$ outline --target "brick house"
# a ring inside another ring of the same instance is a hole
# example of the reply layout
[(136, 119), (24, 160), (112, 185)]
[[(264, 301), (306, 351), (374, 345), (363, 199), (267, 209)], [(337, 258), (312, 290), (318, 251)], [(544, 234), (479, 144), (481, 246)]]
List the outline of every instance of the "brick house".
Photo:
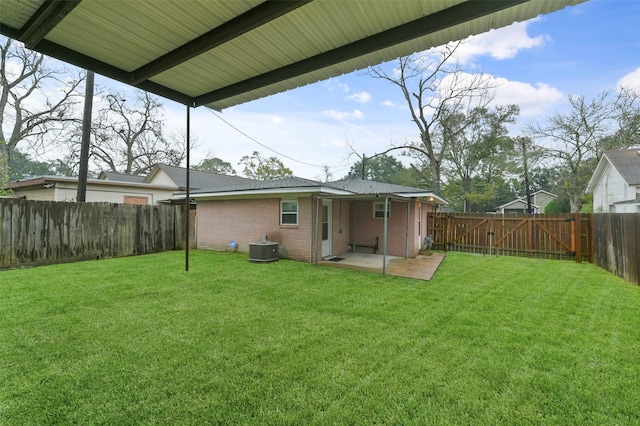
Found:
[(364, 180), (344, 180), (325, 183), (294, 177), (277, 180), (257, 181), (228, 187), (193, 191), (190, 196), (197, 202), (197, 248), (223, 251), (229, 249), (231, 241), (236, 242), (238, 251), (249, 252), (249, 244), (267, 239), (279, 243), (280, 256), (308, 262), (316, 262), (320, 259), (352, 251), (381, 254), (385, 253), (394, 256), (415, 257), (421, 248), (428, 233), (426, 215), (441, 206), (446, 205), (446, 201), (431, 192), (421, 189)]

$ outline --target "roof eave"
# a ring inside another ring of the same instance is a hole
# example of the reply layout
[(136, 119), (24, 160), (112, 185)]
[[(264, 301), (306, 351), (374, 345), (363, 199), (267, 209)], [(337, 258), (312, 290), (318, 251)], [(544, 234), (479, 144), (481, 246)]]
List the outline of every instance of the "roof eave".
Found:
[[(244, 190), (221, 191), (201, 192), (190, 193), (190, 198), (200, 199), (211, 198), (246, 196), (259, 196), (285, 194), (289, 195), (298, 194), (316, 194), (339, 195), (348, 195), (351, 194), (347, 192), (321, 186), (319, 187), (305, 187), (283, 188), (250, 189)], [(175, 198), (182, 199), (187, 195), (184, 193), (175, 194)]]

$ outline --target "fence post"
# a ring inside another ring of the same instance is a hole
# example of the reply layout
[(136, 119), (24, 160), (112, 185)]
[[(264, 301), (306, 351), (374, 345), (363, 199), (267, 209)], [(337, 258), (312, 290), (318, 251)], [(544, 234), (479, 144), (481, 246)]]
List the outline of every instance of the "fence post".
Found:
[(537, 215), (527, 215), (526, 214), (525, 219), (527, 222), (527, 250), (532, 251), (533, 251), (533, 221), (535, 220), (536, 216)]
[(449, 214), (444, 214), (444, 248), (445, 252), (448, 251), (449, 246), (450, 234), (451, 230), (450, 229), (450, 223), (451, 223)]
[(573, 237), (574, 241), (573, 246), (574, 244), (575, 259), (576, 263), (582, 263), (582, 222), (580, 213), (575, 213), (573, 225), (574, 227)]
[(595, 252), (595, 231), (594, 233), (595, 227), (593, 213), (589, 213), (587, 217), (588, 217), (588, 223), (587, 228), (588, 232), (589, 252), (589, 263), (595, 264), (597, 262)]

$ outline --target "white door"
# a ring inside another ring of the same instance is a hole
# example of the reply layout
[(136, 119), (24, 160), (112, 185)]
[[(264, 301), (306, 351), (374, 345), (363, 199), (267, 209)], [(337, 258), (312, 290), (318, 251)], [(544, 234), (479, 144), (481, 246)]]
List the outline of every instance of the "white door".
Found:
[(332, 255), (332, 200), (322, 200), (322, 210), (321, 217), (322, 223), (321, 227), (322, 245), (322, 257), (328, 256)]

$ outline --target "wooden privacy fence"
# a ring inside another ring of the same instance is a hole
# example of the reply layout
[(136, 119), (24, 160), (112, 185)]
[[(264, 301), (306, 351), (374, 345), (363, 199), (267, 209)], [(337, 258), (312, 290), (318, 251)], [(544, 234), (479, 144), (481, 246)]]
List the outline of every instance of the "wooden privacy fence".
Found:
[(588, 214), (557, 215), (507, 215), (475, 214), (443, 214), (437, 213), (428, 215), (428, 231), (432, 236), (434, 249), (501, 255), (536, 257), (555, 259), (570, 259), (578, 262), (591, 260), (591, 228)]
[(117, 257), (150, 253), (171, 250), (184, 243), (184, 227), (180, 227), (176, 234), (176, 222), (182, 220), (183, 215), (173, 206), (153, 206), (125, 204), (52, 202), (10, 199), (0, 199), (0, 269), (22, 265), (34, 265), (110, 257)]
[(617, 213), (609, 214), (593, 214), (594, 241), (595, 251), (595, 263), (599, 266), (622, 277), (626, 280), (640, 285), (640, 214)]

